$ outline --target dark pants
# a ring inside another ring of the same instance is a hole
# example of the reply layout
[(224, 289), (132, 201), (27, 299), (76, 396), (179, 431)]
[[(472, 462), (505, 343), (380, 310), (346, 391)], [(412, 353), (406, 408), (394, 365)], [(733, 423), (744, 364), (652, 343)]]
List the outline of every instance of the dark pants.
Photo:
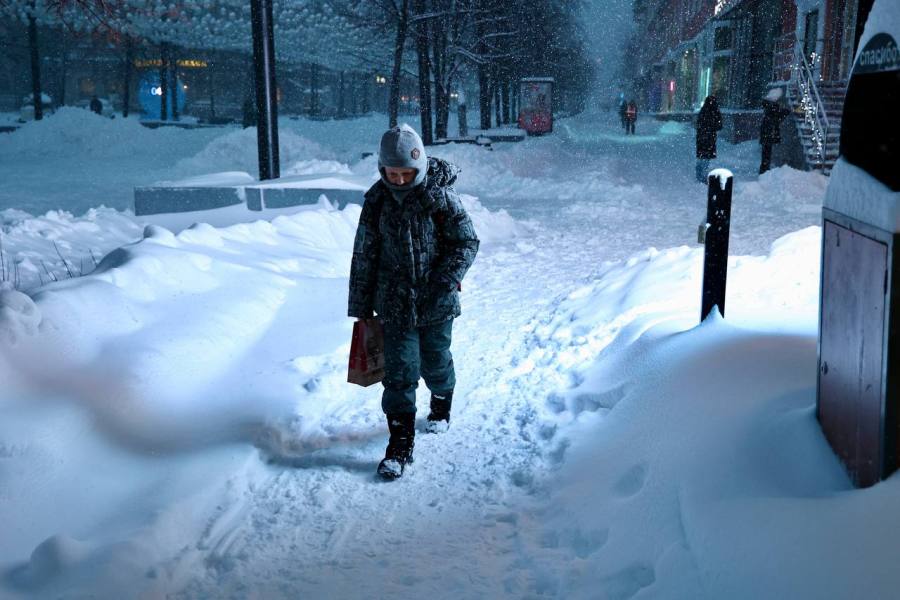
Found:
[(635, 134), (635, 121), (633, 120), (626, 120), (626, 134)]
[(696, 162), (695, 173), (697, 181), (704, 184), (708, 183), (708, 173), (710, 161), (709, 159), (698, 158)]
[(773, 146), (773, 143), (763, 143), (761, 147), (762, 147), (761, 156), (761, 162), (759, 170), (760, 174), (764, 173), (770, 169)]
[(451, 343), (452, 319), (437, 324), (413, 329), (399, 329), (385, 324), (384, 329), (385, 355), (385, 376), (383, 381), (384, 389), (382, 400), (382, 409), (386, 414), (405, 413), (416, 413), (416, 392), (420, 375), (432, 393), (441, 394), (452, 392), (455, 385), (455, 373), (450, 347)]

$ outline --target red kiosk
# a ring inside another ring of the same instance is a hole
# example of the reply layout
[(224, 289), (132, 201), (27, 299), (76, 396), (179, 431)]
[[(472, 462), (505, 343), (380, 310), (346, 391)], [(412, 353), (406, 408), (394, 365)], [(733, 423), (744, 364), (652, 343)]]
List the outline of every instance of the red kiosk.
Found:
[(554, 79), (547, 77), (531, 77), (520, 79), (519, 115), (518, 119), (519, 127), (525, 130), (528, 135), (540, 135), (551, 132), (553, 128), (553, 117), (552, 94)]

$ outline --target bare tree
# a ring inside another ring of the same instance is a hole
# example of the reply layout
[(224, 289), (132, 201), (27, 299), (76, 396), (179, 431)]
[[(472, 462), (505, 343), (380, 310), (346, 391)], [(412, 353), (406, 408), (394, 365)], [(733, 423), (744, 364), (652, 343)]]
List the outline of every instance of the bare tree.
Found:
[(429, 15), (427, 11), (426, 0), (414, 0), (414, 20), (416, 28), (416, 42), (418, 62), (419, 97), (422, 139), (424, 144), (428, 145), (433, 143), (431, 95), (431, 64), (429, 54), (430, 38)]

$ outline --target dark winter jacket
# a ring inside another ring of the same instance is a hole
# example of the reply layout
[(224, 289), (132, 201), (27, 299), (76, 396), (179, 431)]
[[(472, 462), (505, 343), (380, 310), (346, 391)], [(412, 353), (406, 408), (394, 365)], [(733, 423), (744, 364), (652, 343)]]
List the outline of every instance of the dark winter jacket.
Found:
[(350, 317), (365, 318), (376, 312), (380, 319), (392, 326), (410, 328), (419, 327), (452, 319), (460, 314), (459, 285), (474, 260), (479, 244), (473, 225), (452, 185), (456, 179), (458, 168), (440, 159), (429, 158), (427, 178), (401, 201), (397, 200), (381, 179), (367, 191), (356, 235), (351, 266), (348, 312)]
[(700, 159), (708, 160), (717, 158), (717, 132), (723, 128), (722, 120), (722, 116), (718, 106), (717, 99), (713, 96), (708, 96), (699, 112), (697, 123), (696, 146), (696, 157)]
[(632, 101), (627, 104), (624, 117), (626, 121), (633, 122), (637, 121), (637, 105)]
[(788, 109), (773, 101), (765, 99), (762, 101), (764, 113), (760, 129), (760, 144), (776, 144), (781, 142), (780, 129), (781, 123), (790, 112)]

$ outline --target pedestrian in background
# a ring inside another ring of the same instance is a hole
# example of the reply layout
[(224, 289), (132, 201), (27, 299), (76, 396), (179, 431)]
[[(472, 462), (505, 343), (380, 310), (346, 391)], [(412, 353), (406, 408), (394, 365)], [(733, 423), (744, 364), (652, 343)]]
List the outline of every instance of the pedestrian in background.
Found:
[(93, 95), (90, 101), (89, 107), (91, 111), (99, 115), (102, 115), (103, 107), (102, 103), (99, 98), (95, 95)]
[(781, 142), (780, 128), (782, 122), (791, 111), (781, 104), (783, 92), (779, 86), (771, 89), (763, 100), (762, 105), (764, 113), (760, 128), (761, 161), (759, 171), (760, 175), (770, 169), (773, 146)]
[(421, 138), (410, 126), (404, 125), (388, 130), (382, 137), (379, 154), (380, 179), (366, 193), (354, 244), (350, 275), (348, 315), (360, 319), (377, 318), (384, 327), (384, 369), (382, 409), (387, 418), (390, 439), (377, 473), (387, 480), (401, 477), (406, 465), (412, 462), (415, 432), (416, 390), (421, 375), (431, 392), (430, 411), (425, 431), (439, 433), (448, 427), (456, 377), (450, 349), (453, 320), (460, 315), (461, 281), (474, 260), (479, 244), (473, 225), (452, 185), (456, 180), (458, 168), (441, 159), (427, 157)]
[(636, 101), (632, 99), (627, 104), (625, 112), (626, 134), (635, 134), (635, 126), (637, 118), (637, 108)]
[(247, 96), (242, 106), (242, 124), (243, 128), (256, 127), (258, 118), (257, 106), (255, 98), (252, 96)]
[(698, 115), (696, 129), (696, 178), (698, 182), (705, 184), (710, 160), (717, 158), (717, 133), (723, 128), (722, 117), (715, 95), (709, 95), (704, 101)]

